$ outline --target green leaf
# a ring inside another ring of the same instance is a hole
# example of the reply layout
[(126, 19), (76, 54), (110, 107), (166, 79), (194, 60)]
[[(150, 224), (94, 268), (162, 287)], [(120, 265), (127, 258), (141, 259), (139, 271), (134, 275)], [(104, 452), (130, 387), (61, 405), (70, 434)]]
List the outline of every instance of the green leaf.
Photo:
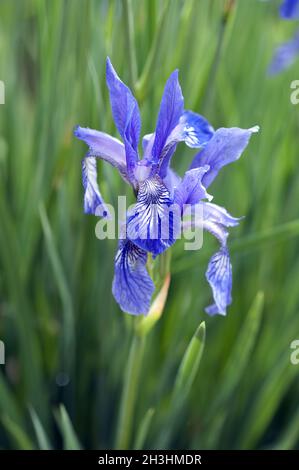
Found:
[(63, 440), (63, 446), (64, 450), (78, 450), (83, 449), (76, 434), (68, 414), (64, 406), (62, 404), (59, 409), (59, 413), (57, 415), (57, 421)]
[(38, 443), (38, 445), (40, 450), (51, 450), (52, 448), (49, 439), (37, 414), (34, 409), (35, 408), (29, 407), (29, 409), (32, 421), (36, 435)]
[(134, 449), (138, 450), (143, 449), (144, 444), (147, 437), (148, 433), (155, 411), (153, 408), (149, 408), (151, 409), (148, 409), (140, 424), (137, 434), (134, 446)]
[(173, 395), (175, 400), (182, 397), (185, 397), (188, 393), (195, 379), (200, 363), (204, 349), (206, 332), (205, 322), (201, 322), (190, 342), (186, 350), (180, 365), (175, 382)]
[(20, 450), (34, 450), (34, 445), (32, 441), (28, 436), (27, 431), (23, 430), (20, 426), (7, 415), (2, 416), (2, 421), (3, 425), (10, 435), (15, 443), (15, 446)]

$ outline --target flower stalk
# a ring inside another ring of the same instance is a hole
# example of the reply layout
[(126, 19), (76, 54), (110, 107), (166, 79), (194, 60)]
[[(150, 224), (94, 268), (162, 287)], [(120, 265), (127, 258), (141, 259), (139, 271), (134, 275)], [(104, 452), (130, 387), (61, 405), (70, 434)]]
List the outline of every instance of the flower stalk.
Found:
[(131, 346), (127, 366), (125, 372), (123, 389), (120, 408), (119, 418), (117, 428), (117, 435), (115, 448), (123, 450), (129, 449), (131, 440), (134, 412), (137, 396), (139, 382), (145, 347), (145, 336), (136, 334), (135, 332)]
[[(141, 316), (136, 318), (134, 324), (134, 334), (129, 354), (127, 366), (125, 370), (124, 383), (121, 401), (118, 425), (117, 430), (116, 449), (120, 449), (124, 450), (129, 448), (131, 443), (134, 413), (138, 392), (144, 354), (146, 338), (163, 313), (166, 302), (170, 283), (170, 256), (171, 250), (162, 254), (158, 260), (158, 265), (157, 284), (162, 286), (151, 305), (148, 315), (144, 317)], [(149, 269), (153, 272), (157, 263), (150, 258), (149, 263)]]

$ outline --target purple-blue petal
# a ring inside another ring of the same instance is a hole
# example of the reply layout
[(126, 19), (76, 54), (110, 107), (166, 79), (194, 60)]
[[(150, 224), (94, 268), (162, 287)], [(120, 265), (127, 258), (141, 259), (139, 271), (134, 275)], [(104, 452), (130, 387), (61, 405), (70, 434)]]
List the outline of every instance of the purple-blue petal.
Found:
[(289, 20), (295, 19), (299, 19), (299, 0), (284, 0), (280, 7), (280, 16), (285, 19), (291, 19)]
[(176, 149), (177, 144), (184, 141), (186, 145), (192, 148), (197, 148), (204, 147), (206, 144), (212, 137), (214, 133), (214, 129), (204, 117), (191, 111), (184, 111), (180, 119), (178, 124), (169, 135), (161, 154), (160, 161), (161, 159), (159, 174), (164, 179), (172, 157)]
[(138, 145), (140, 134), (141, 122), (138, 104), (131, 91), (120, 79), (116, 73), (111, 63), (109, 58), (107, 58), (106, 67), (106, 79), (109, 92), (113, 117), (117, 128), (125, 144), (128, 174), (132, 177), (132, 173), (135, 165), (138, 159)]
[(211, 139), (215, 131), (208, 121), (202, 116), (196, 113), (186, 110), (181, 118), (181, 122), (183, 125), (182, 134), (179, 140), (184, 141), (186, 145), (192, 148), (197, 148), (205, 146), (207, 142)]
[(232, 268), (227, 247), (225, 246), (220, 248), (220, 250), (211, 257), (206, 273), (206, 277), (212, 289), (214, 301), (214, 304), (206, 308), (206, 312), (211, 315), (219, 314), (226, 315), (226, 307), (231, 304), (232, 298), (231, 299), (232, 281)]
[(122, 142), (115, 138), (107, 134), (93, 129), (77, 126), (74, 130), (74, 135), (79, 139), (85, 142), (89, 147), (89, 155), (100, 158), (108, 162), (112, 165), (118, 169), (122, 177), (127, 181), (126, 166), (126, 161), (125, 148)]
[(238, 159), (248, 144), (251, 135), (259, 130), (258, 126), (249, 129), (231, 128), (221, 128), (216, 131), (213, 136), (202, 150), (195, 156), (191, 165), (190, 169), (201, 167), (207, 165), (211, 166), (209, 170), (204, 176), (202, 182), (207, 189), (217, 175), (220, 169), (224, 166)]
[(142, 145), (143, 153), (145, 157), (151, 157), (151, 153), (153, 144), (154, 143), (155, 135), (154, 133), (150, 133), (143, 136), (142, 141)]
[(168, 170), (166, 176), (163, 180), (163, 182), (168, 190), (171, 196), (172, 199), (175, 189), (179, 186), (181, 182), (181, 178), (172, 168), (168, 167)]
[(84, 212), (88, 214), (93, 214), (99, 216), (107, 217), (109, 215), (98, 187), (97, 179), (97, 175), (96, 158), (88, 156), (82, 160), (82, 178), (84, 190)]
[(278, 46), (274, 53), (273, 57), (268, 69), (268, 73), (271, 75), (275, 75), (281, 72), (291, 66), (294, 62), (299, 54), (299, 32), (298, 30), (292, 39)]
[(170, 193), (160, 178), (157, 176), (146, 180), (140, 184), (136, 203), (128, 213), (127, 228), (127, 234), (128, 238), (141, 248), (156, 255), (160, 254), (175, 242), (180, 230), (180, 209), (178, 205), (173, 203)]
[(202, 183), (202, 179), (209, 169), (209, 165), (202, 167), (193, 169), (186, 172), (180, 184), (176, 189), (174, 198), (176, 203), (182, 208), (186, 204), (192, 205), (197, 204), (200, 200), (205, 199), (211, 199)]
[(153, 145), (152, 152), (153, 162), (158, 163), (165, 145), (168, 137), (177, 124), (184, 110), (184, 100), (178, 78), (178, 71), (176, 70), (171, 75), (166, 83), (160, 107), (155, 134), (155, 139)]
[(112, 290), (113, 294), (121, 309), (125, 312), (135, 315), (147, 314), (150, 307), (151, 298), (155, 288), (153, 282), (148, 273), (146, 267), (147, 257), (147, 253), (128, 240), (121, 240), (118, 249), (115, 259), (115, 273), (113, 281)]
[(209, 220), (215, 223), (221, 224), (226, 227), (233, 227), (239, 225), (239, 221), (243, 218), (237, 218), (230, 215), (226, 209), (220, 206), (210, 202), (201, 202), (203, 209), (203, 214), (204, 220)]

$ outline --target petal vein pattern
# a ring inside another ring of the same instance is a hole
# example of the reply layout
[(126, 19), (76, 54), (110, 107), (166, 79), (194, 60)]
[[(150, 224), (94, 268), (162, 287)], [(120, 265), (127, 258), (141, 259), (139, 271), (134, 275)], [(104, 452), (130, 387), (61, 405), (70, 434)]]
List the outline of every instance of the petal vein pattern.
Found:
[(140, 184), (137, 201), (133, 208), (129, 211), (127, 225), (127, 234), (128, 238), (141, 248), (156, 255), (160, 254), (166, 249), (173, 244), (179, 233), (181, 224), (180, 217), (180, 207), (174, 203), (167, 188), (159, 177), (155, 177), (147, 180)]

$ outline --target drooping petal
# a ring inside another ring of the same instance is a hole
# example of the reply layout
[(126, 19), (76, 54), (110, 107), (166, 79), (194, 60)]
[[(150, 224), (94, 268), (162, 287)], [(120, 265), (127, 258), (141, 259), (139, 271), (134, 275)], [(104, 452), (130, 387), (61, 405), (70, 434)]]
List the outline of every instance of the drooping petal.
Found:
[(154, 143), (153, 142), (152, 152), (153, 162), (157, 164), (161, 156), (162, 151), (171, 132), (179, 122), (179, 120), (183, 113), (184, 109), (184, 100), (178, 78), (178, 71), (176, 70), (171, 75), (166, 83), (161, 103), (156, 127)]
[(151, 298), (155, 288), (153, 282), (146, 269), (147, 253), (128, 240), (121, 240), (118, 249), (115, 259), (115, 272), (112, 289), (113, 295), (123, 311), (134, 315), (147, 314), (150, 307)]
[(211, 221), (222, 225), (226, 227), (230, 227), (237, 226), (242, 218), (237, 218), (230, 215), (226, 209), (220, 206), (210, 202), (199, 202), (203, 209), (203, 216), (205, 221)]
[(284, 0), (280, 7), (280, 14), (282, 18), (287, 19), (299, 19), (299, 0)]
[(277, 47), (267, 72), (271, 75), (275, 75), (281, 72), (291, 66), (294, 62), (299, 54), (299, 31), (297, 31), (293, 38)]
[(231, 304), (232, 298), (231, 299), (232, 279), (232, 268), (227, 247), (225, 246), (220, 248), (220, 250), (211, 257), (206, 273), (206, 277), (212, 289), (214, 301), (214, 304), (206, 308), (206, 312), (211, 315), (219, 314), (226, 315), (226, 307)]
[(183, 179), (180, 184), (175, 191), (175, 201), (182, 209), (185, 204), (193, 205), (198, 203), (202, 199), (207, 199), (211, 200), (211, 196), (207, 193), (205, 188), (202, 184), (202, 180), (204, 176), (209, 170), (209, 166), (207, 164), (206, 166), (198, 168), (193, 169), (186, 172)]
[(258, 125), (250, 129), (230, 128), (219, 128), (203, 149), (195, 156), (190, 168), (191, 169), (200, 167), (208, 164), (210, 167), (209, 171), (205, 174), (202, 181), (203, 185), (207, 188), (215, 178), (222, 167), (238, 159), (246, 147), (252, 134), (259, 131)]
[(199, 210), (194, 213), (200, 217), (193, 220), (187, 220), (183, 222), (183, 229), (188, 229), (196, 227), (200, 227), (209, 232), (220, 242), (220, 248), (218, 252), (214, 254), (210, 260), (206, 274), (206, 277), (212, 289), (214, 300), (214, 304), (206, 308), (206, 312), (211, 315), (219, 314), (226, 315), (226, 307), (231, 303), (232, 275), (232, 267), (230, 262), (227, 244), (228, 232), (227, 227), (238, 225), (239, 219), (232, 217), (224, 208), (208, 202), (201, 202), (196, 206)]
[(112, 165), (118, 169), (122, 177), (127, 181), (126, 163), (125, 148), (122, 142), (115, 138), (105, 133), (95, 130), (88, 128), (84, 128), (77, 126), (74, 130), (74, 135), (79, 139), (84, 141), (89, 147), (89, 155), (100, 158), (108, 162)]
[(141, 124), (139, 109), (137, 102), (129, 88), (122, 82), (116, 73), (111, 63), (109, 58), (107, 58), (106, 67), (106, 78), (109, 91), (113, 117), (117, 128), (124, 141), (125, 145), (127, 165), (127, 170), (130, 177), (133, 178), (133, 170), (138, 159), (138, 146)]
[(104, 203), (98, 187), (97, 176), (96, 157), (86, 156), (82, 161), (82, 176), (84, 191), (84, 212), (90, 214), (107, 217), (108, 215), (108, 211)]
[(160, 178), (157, 176), (146, 180), (140, 184), (136, 203), (133, 208), (129, 211), (127, 225), (127, 234), (128, 238), (141, 248), (156, 255), (161, 253), (174, 243), (180, 230), (180, 209), (178, 205), (173, 203), (173, 201), (168, 190)]
[(204, 117), (191, 111), (185, 111), (182, 115), (177, 126), (173, 130), (169, 136), (163, 149), (161, 156), (161, 160), (159, 174), (163, 179), (167, 173), (171, 158), (175, 151), (178, 142), (185, 142), (188, 147), (195, 148), (204, 147), (214, 134), (214, 129)]

